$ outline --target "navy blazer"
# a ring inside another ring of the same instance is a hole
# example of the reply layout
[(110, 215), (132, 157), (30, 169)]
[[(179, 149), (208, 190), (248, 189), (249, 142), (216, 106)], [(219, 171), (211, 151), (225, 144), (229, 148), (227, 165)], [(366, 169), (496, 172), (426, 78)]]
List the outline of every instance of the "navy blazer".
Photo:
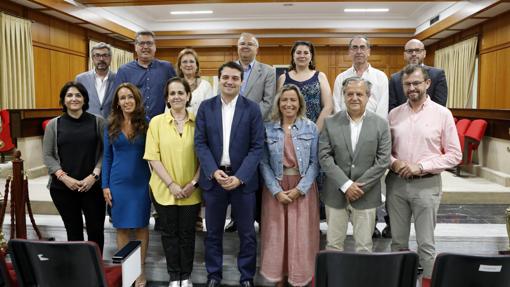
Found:
[(77, 75), (76, 80), (77, 81), (84, 85), (87, 90), (89, 97), (89, 108), (87, 111), (90, 113), (101, 116), (106, 119), (107, 119), (110, 113), (113, 98), (113, 94), (116, 88), (114, 84), (116, 77), (116, 73), (111, 71), (109, 72), (107, 86), (104, 98), (102, 104), (99, 101), (99, 97), (95, 85), (95, 79), (94, 72), (95, 71), (91, 70)]
[[(256, 191), (258, 188), (258, 166), (262, 156), (264, 141), (264, 127), (259, 105), (243, 96), (239, 96), (236, 104), (230, 138), (229, 154), (234, 175), (244, 183), (238, 188), (247, 193)], [(200, 187), (205, 191), (210, 190), (216, 187), (220, 187), (213, 177), (213, 173), (219, 168), (223, 150), (222, 109), (221, 96), (219, 95), (202, 102), (197, 113), (196, 119), (195, 138), (195, 149), (200, 162), (201, 169), (199, 183)]]
[[(437, 68), (424, 65), (424, 67), (427, 71), (431, 80), (431, 84), (426, 93), (430, 96), (431, 100), (443, 106), (446, 106), (448, 93), (446, 77), (445, 76), (444, 70)], [(391, 78), (389, 82), (389, 108), (388, 112), (394, 108), (406, 102), (407, 98), (404, 93), (402, 83), (401, 74), (401, 70), (399, 72), (392, 74)]]

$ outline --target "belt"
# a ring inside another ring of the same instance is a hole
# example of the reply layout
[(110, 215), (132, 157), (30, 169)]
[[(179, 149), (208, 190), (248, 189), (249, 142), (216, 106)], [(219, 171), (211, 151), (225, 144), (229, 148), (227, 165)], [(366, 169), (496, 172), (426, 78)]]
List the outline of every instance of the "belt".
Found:
[[(429, 178), (433, 177), (438, 175), (439, 174), (435, 174), (427, 173), (427, 174), (412, 176), (412, 177), (405, 179), (408, 180), (413, 180)], [(398, 177), (399, 175), (396, 173), (392, 171), (390, 172), (394, 174), (392, 175), (394, 175)]]
[(284, 167), (283, 171), (283, 175), (300, 175), (299, 170), (298, 168), (286, 168)]
[(221, 166), (218, 168), (228, 174), (232, 174), (233, 172), (232, 167), (230, 166)]

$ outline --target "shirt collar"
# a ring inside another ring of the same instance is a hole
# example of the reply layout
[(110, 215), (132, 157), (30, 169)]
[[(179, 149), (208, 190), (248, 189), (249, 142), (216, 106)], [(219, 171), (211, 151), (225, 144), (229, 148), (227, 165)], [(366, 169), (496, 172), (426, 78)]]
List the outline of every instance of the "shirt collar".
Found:
[[(429, 106), (432, 102), (429, 96), (427, 95), (429, 94), (426, 94), (426, 98), (425, 102), (424, 102), (419, 110), (420, 111), (424, 109)], [(413, 110), (411, 105), (408, 99), (407, 102), (407, 107), (410, 111), (414, 111)]]
[[(109, 68), (107, 75), (104, 77), (103, 81), (107, 79), (108, 79), (109, 75), (110, 77), (111, 71)], [(91, 70), (93, 71), (94, 78), (95, 78), (99, 77), (97, 75), (97, 73), (95, 69)]]
[[(249, 62), (248, 69), (244, 71), (248, 71), (252, 69), (256, 60), (254, 59), (250, 64)], [(238, 64), (242, 66), (242, 64), (240, 60), (239, 59)]]
[(366, 108), (365, 111), (362, 116), (360, 120), (358, 121), (357, 122), (352, 119), (347, 111), (346, 110), (346, 114), (348, 118), (350, 123), (353, 124), (357, 124), (361, 123), (365, 119), (367, 111), (366, 112)]
[(224, 102), (223, 97), (222, 99), (221, 95), (220, 93), (220, 98), (222, 105), (222, 107), (227, 106), (231, 106), (233, 105), (235, 107), (237, 100), (239, 96), (239, 93), (232, 101), (231, 100), (228, 104)]
[[(371, 63), (368, 63), (368, 67), (364, 73), (367, 72), (365, 73), (370, 73), (370, 70), (372, 70), (372, 68), (370, 64)], [(356, 73), (357, 72), (353, 64), (351, 68), (353, 73)]]
[[(174, 119), (175, 120), (173, 116), (170, 111), (169, 111), (165, 113), (164, 116), (165, 121), (170, 122), (168, 123), (173, 123)], [(194, 122), (195, 120), (195, 116), (192, 112), (188, 111), (187, 110), (187, 114), (188, 120), (185, 122), (189, 121)]]

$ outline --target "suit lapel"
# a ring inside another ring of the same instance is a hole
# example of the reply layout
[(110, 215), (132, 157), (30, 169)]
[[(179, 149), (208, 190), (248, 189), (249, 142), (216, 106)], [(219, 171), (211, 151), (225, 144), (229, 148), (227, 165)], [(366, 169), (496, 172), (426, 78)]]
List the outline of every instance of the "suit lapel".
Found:
[(232, 122), (230, 138), (229, 140), (231, 145), (241, 119), (243, 115), (245, 100), (243, 97), (238, 97), (235, 108), (233, 122)]
[(243, 96), (245, 96), (249, 95), (257, 80), (260, 76), (261, 74), (261, 70), (260, 72), (261, 65), (258, 65), (258, 63), (256, 60), (253, 65), (252, 70), (248, 79), (246, 79), (248, 82)]
[(107, 87), (102, 104), (100, 105), (103, 106), (104, 106), (107, 101), (109, 96), (113, 94), (113, 89), (117, 87), (113, 87), (114, 83), (114, 78), (113, 80), (112, 74), (110, 71), (108, 77)]
[(353, 151), (351, 139), (351, 133), (349, 119), (347, 118), (347, 114), (345, 110), (342, 114), (341, 129), (341, 133), (340, 133), (343, 137), (348, 151), (351, 157), (351, 160), (353, 157)]
[(91, 98), (98, 103), (100, 103), (96, 88), (95, 83), (95, 79), (94, 72), (92, 71), (90, 71), (88, 75), (89, 84), (90, 88), (88, 89), (89, 95), (89, 102)]

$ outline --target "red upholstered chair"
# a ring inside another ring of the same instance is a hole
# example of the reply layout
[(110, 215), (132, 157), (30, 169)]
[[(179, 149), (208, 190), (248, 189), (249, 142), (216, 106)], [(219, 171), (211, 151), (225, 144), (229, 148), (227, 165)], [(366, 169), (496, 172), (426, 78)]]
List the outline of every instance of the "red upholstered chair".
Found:
[(12, 141), (12, 139), (10, 129), (10, 122), (9, 111), (7, 110), (0, 110), (1, 125), (0, 136), (0, 146), (1, 162), (5, 162), (5, 156), (4, 154), (8, 152), (13, 150), (15, 147)]
[(46, 127), (51, 119), (47, 119), (46, 121), (45, 119), (42, 123), (43, 132), (46, 128)]
[(473, 151), (477, 150), (480, 143), (484, 136), (487, 126), (487, 121), (479, 119), (472, 121), (464, 135), (465, 139), (463, 153), (463, 160), (465, 155), (466, 164), (472, 163), (472, 157)]
[[(471, 123), (471, 120), (467, 119), (461, 119), (456, 122), (457, 133), (458, 133), (461, 150), (464, 151), (465, 134)], [(460, 168), (464, 161), (463, 160), (456, 168), (456, 175), (460, 177)]]
[[(104, 265), (101, 256), (98, 246), (92, 242), (66, 242), (46, 241), (14, 239), (9, 241), (9, 249), (20, 287), (29, 286), (49, 287), (56, 286), (89, 287), (95, 286), (114, 287), (123, 286), (122, 281), (122, 269), (121, 265)], [(121, 261), (125, 258), (133, 254), (128, 248), (139, 251), (140, 241), (134, 241), (114, 255), (114, 259), (118, 259)], [(127, 281), (125, 286), (130, 286), (132, 282)], [(133, 273), (135, 279), (140, 273)], [(139, 257), (139, 253), (135, 253), (135, 255)]]

